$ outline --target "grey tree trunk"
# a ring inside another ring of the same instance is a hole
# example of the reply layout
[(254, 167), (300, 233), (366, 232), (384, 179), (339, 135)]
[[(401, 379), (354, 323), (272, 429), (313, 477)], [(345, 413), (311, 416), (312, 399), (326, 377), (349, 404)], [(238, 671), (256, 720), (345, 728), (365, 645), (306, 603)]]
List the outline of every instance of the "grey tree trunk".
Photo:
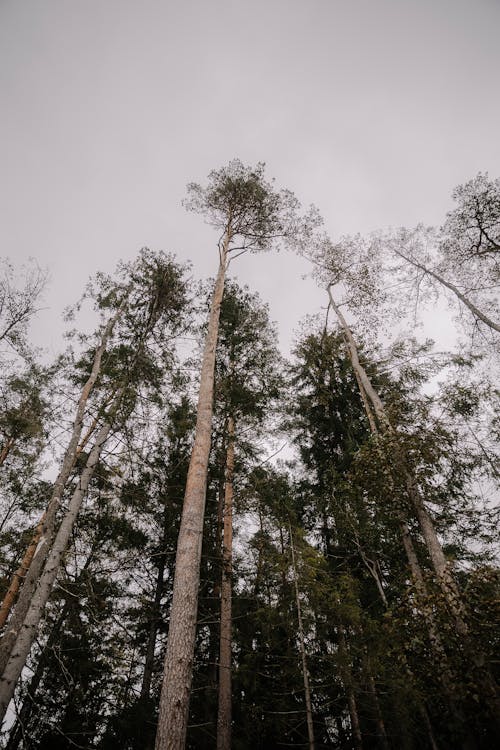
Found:
[(16, 720), (13, 726), (10, 730), (9, 739), (4, 750), (16, 750), (23, 739), (26, 735), (26, 728), (36, 702), (36, 694), (40, 683), (47, 667), (47, 658), (56, 641), (60, 634), (60, 629), (66, 617), (68, 608), (67, 602), (65, 602), (60, 614), (53, 626), (47, 642), (44, 646), (35, 671), (30, 681), (25, 693), (21, 708), (18, 712)]
[(232, 694), (232, 550), (233, 524), (232, 519), (233, 499), (234, 453), (235, 427), (234, 419), (231, 415), (228, 420), (227, 433), (228, 439), (226, 461), (223, 516), (223, 542), (221, 596), (220, 627), (218, 709), (217, 724), (217, 750), (231, 750)]
[[(0, 673), (3, 673), (24, 620), (44, 564), (54, 537), (56, 516), (63, 492), (75, 463), (88, 399), (100, 373), (102, 358), (117, 321), (124, 311), (127, 300), (126, 296), (115, 314), (108, 322), (101, 337), (101, 341), (95, 352), (92, 369), (79, 398), (70, 439), (64, 455), (60, 471), (54, 484), (50, 501), (42, 519), (41, 527), (37, 532), (36, 546), (27, 552), (23, 563), (27, 562), (22, 571), (23, 585), (12, 617), (0, 642)], [(2, 618), (5, 623), (14, 601), (21, 578), (17, 577), (13, 584), (14, 591), (9, 593), (8, 601), (4, 601)]]
[(67, 511), (56, 534), (52, 547), (25, 618), (0, 681), (0, 722), (3, 720), (9, 704), (13, 696), (18, 679), (24, 667), (37, 632), (38, 626), (58, 573), (61, 560), (69, 541), (75, 520), (79, 511), (90, 481), (99, 460), (102, 449), (111, 429), (111, 422), (106, 422), (100, 429), (81, 476), (78, 485), (73, 494)]
[(295, 555), (295, 551), (291, 525), (290, 523), (289, 529), (292, 564), (297, 614), (300, 655), (301, 653), (302, 670), (306, 711), (306, 719), (307, 725), (309, 750), (314, 750), (315, 746), (314, 729), (312, 711), (312, 706), (307, 659), (305, 648), (304, 632), (298, 582), (298, 576)]
[(484, 313), (452, 283), (444, 279), (441, 275), (399, 251), (394, 250), (395, 254), (402, 258), (421, 271), (435, 279), (446, 288), (453, 292), (457, 297), (472, 313), (476, 318), (492, 329), (500, 333), (500, 325), (490, 318)]
[[(431, 561), (446, 602), (453, 616), (457, 632), (461, 635), (465, 635), (468, 630), (465, 621), (465, 612), (458, 588), (450, 572), (432, 520), (424, 504), (414, 480), (405, 467), (404, 457), (401, 457), (401, 466), (405, 474), (408, 494), (412, 502)], [(328, 291), (331, 306), (335, 311), (340, 322), (346, 339), (353, 367), (361, 384), (372, 404), (383, 431), (394, 436), (395, 432), (387, 416), (383, 403), (373, 387), (369, 378), (359, 359), (357, 347), (349, 327), (341, 311), (335, 302), (329, 286)]]
[(219, 320), (231, 235), (227, 230), (221, 247), (219, 268), (213, 294), (201, 370), (195, 436), (188, 472), (180, 529), (178, 538), (172, 603), (163, 681), (160, 700), (158, 725), (155, 750), (183, 750), (186, 738), (195, 641), (200, 567), (206, 492), (207, 472), (211, 440), (215, 357)]
[[(450, 670), (445, 650), (433, 615), (427, 604), (429, 599), (427, 589), (407, 524), (401, 513), (398, 513), (398, 522), (403, 543), (428, 631), (430, 643), (439, 667), (439, 675), (450, 714), (458, 725), (462, 725), (464, 731), (463, 750), (473, 750), (475, 742), (463, 722), (457, 699), (453, 676)], [(431, 518), (426, 509), (413, 477), (406, 471), (403, 456), (401, 464), (406, 476), (408, 494), (412, 502), (429, 555), (445, 600), (452, 615), (457, 633), (467, 639), (469, 630), (465, 620), (465, 609), (457, 586), (449, 570)], [(335, 302), (329, 286), (328, 291), (330, 302), (340, 321), (358, 383), (369, 421), (373, 432), (373, 421), (366, 396), (368, 395), (383, 429), (391, 435), (395, 435), (380, 398), (372, 386), (368, 376), (359, 361), (355, 341), (344, 317)], [(488, 669), (483, 669), (484, 659), (479, 650), (475, 659), (471, 644), (466, 642), (466, 648), (473, 663), (477, 662), (480, 666), (479, 680), (484, 691), (485, 698), (495, 722), (499, 722), (500, 708), (495, 685)]]

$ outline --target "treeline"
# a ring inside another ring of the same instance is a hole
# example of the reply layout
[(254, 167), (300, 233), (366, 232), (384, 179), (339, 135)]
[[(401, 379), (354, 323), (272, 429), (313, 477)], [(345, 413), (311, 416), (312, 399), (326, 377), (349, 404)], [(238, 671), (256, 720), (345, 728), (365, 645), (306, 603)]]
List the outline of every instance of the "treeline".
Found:
[[(143, 249), (134, 262), (120, 264), (114, 276), (97, 273), (68, 317), (76, 325), (82, 308), (95, 311), (95, 332), (69, 331), (67, 350), (49, 365), (29, 343), (29, 326), (41, 303), (47, 279), (34, 265), (20, 278), (6, 261), (0, 279), (1, 410), (0, 415), (0, 627), (0, 698), (4, 748), (15, 750), (235, 748), (323, 747), (344, 750), (490, 750), (498, 737), (499, 574), (496, 493), (500, 415), (495, 379), (500, 325), (500, 183), (481, 174), (454, 192), (455, 206), (439, 229), (422, 227), (330, 240), (315, 209), (303, 212), (295, 196), (266, 179), (262, 163), (251, 170), (236, 160), (209, 175), (207, 186), (189, 184), (186, 204), (216, 230), (214, 281), (196, 285), (188, 267), (169, 254)], [(288, 361), (279, 353), (277, 332), (260, 297), (228, 276), (241, 254), (282, 248), (309, 258), (323, 311), (303, 324)], [(460, 338), (453, 352), (440, 352), (415, 337), (421, 306), (440, 298), (453, 306)]]

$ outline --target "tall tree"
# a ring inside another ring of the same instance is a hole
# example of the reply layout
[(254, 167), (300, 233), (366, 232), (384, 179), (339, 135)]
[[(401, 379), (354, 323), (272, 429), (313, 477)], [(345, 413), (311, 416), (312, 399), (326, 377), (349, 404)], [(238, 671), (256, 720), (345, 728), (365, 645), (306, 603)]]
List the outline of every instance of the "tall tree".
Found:
[(175, 576), (164, 677), (160, 704), (156, 750), (179, 750), (185, 746), (195, 637), (200, 565), (208, 463), (211, 439), (215, 354), (221, 305), (227, 268), (232, 260), (243, 253), (269, 250), (277, 242), (291, 236), (298, 231), (296, 215), (297, 201), (291, 193), (283, 190), (278, 192), (265, 180), (263, 163), (252, 170), (234, 159), (227, 167), (210, 173), (207, 188), (194, 184), (189, 185), (187, 208), (205, 216), (207, 220), (219, 233), (218, 249), (219, 265), (213, 292), (201, 369), (194, 444), (186, 484), (186, 489), (177, 549)]
[(62, 516), (57, 533), (48, 541), (43, 572), (36, 578), (32, 574), (29, 589), (25, 580), (22, 596), (28, 597), (27, 604), (20, 598), (14, 617), (16, 625), (8, 630), (5, 649), (6, 662), (0, 687), (0, 704), (3, 717), (14, 692), (17, 681), (31, 648), (42, 614), (51, 592), (77, 516), (106, 441), (118, 414), (135, 407), (137, 384), (143, 379), (148, 380), (150, 364), (146, 348), (158, 322), (175, 328), (184, 305), (185, 289), (180, 267), (169, 258), (152, 255), (144, 250), (135, 265), (121, 270), (130, 277), (124, 293), (116, 294), (116, 288), (106, 289), (107, 281), (101, 280), (99, 302), (105, 306), (110, 305), (116, 309), (105, 329), (105, 335), (92, 359), (91, 372), (87, 379), (78, 405), (77, 414), (64, 460), (46, 516), (49, 520), (51, 531), (55, 525), (57, 506), (74, 463), (87, 399), (101, 372), (101, 363), (107, 339), (123, 313), (124, 326), (121, 332), (121, 342), (110, 355), (102, 380), (113, 378), (111, 402), (108, 393), (95, 440), (66, 512)]
[(280, 357), (276, 348), (276, 333), (269, 321), (267, 309), (261, 302), (257, 295), (253, 295), (233, 282), (227, 282), (221, 307), (220, 334), (216, 357), (215, 396), (215, 411), (224, 424), (225, 464), (224, 491), (221, 495), (221, 515), (223, 530), (220, 599), (219, 680), (217, 735), (217, 744), (220, 750), (227, 750), (231, 747), (232, 699), (231, 681), (232, 675), (232, 635), (233, 539), (233, 484), (235, 473), (235, 448), (242, 448), (240, 434), (244, 434), (251, 429), (253, 433), (251, 443), (255, 442), (264, 425), (272, 419), (275, 404), (280, 388)]

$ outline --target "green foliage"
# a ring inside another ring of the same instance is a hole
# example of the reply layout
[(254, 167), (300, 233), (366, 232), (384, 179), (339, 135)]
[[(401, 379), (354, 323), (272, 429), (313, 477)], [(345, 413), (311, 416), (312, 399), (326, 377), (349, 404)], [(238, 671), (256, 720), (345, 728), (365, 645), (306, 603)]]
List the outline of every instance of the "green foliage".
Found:
[[(216, 361), (214, 413), (202, 555), (197, 637), (187, 748), (215, 747), (217, 703), (223, 496), (230, 416), (235, 424), (233, 599), (233, 748), (307, 747), (303, 659), (309, 676), (316, 748), (355, 748), (354, 720), (357, 716), (365, 750), (380, 750), (382, 720), (389, 750), (431, 750), (427, 717), (441, 750), (466, 747), (471, 733), (479, 750), (489, 750), (496, 738), (484, 665), (490, 663), (492, 677), (499, 678), (495, 659), (500, 643), (498, 603), (499, 573), (494, 552), (493, 480), (497, 477), (498, 393), (491, 379), (479, 373), (486, 360), (479, 355), (434, 356), (430, 343), (399, 337), (383, 352), (372, 343), (377, 337), (359, 323), (380, 320), (394, 298), (383, 283), (388, 267), (381, 237), (347, 238), (336, 244), (316, 235), (320, 221), (314, 211), (301, 219), (295, 197), (266, 180), (263, 163), (249, 169), (237, 160), (209, 175), (207, 186), (189, 185), (186, 208), (202, 214), (228, 243), (229, 261), (241, 252), (310, 243), (321, 282), (342, 281), (360, 309), (355, 328), (369, 344), (360, 349), (360, 361), (382, 399), (393, 429), (373, 435), (341, 331), (310, 327), (301, 334), (289, 366), (276, 349), (277, 333), (259, 296), (229, 279), (222, 300)], [(69, 750), (75, 747), (105, 750), (153, 750), (169, 620), (177, 539), (194, 427), (195, 358), (182, 360), (178, 337), (199, 335), (203, 312), (191, 302), (185, 268), (172, 256), (143, 249), (135, 261), (120, 265), (115, 275), (96, 274), (79, 304), (91, 304), (100, 319), (96, 332), (73, 335), (73, 347), (47, 371), (33, 364), (7, 369), (1, 383), (0, 442), (1, 452), (0, 586), (5, 592), (53, 486), (43, 475), (49, 449), (57, 456), (106, 325), (117, 317), (84, 418), (81, 451), (58, 513), (62, 515), (104, 418), (111, 417), (114, 426), (83, 505), (30, 662), (16, 694), (18, 716), (5, 739), (7, 750)], [(490, 282), (498, 270), (498, 184), (481, 175), (455, 191), (456, 204), (439, 235), (424, 229), (397, 232), (388, 239), (420, 259), (459, 263), (455, 281), (485, 268)], [(459, 636), (435, 573), (411, 502), (409, 475), (421, 493), (465, 602), (469, 636)], [(269, 460), (277, 433), (295, 447), (295, 457), (285, 464)], [(412, 576), (401, 537), (403, 518), (424, 582)], [(24, 352), (31, 305), (9, 344)], [(9, 280), (12, 306), (23, 302)], [(398, 281), (402, 266), (390, 265)]]

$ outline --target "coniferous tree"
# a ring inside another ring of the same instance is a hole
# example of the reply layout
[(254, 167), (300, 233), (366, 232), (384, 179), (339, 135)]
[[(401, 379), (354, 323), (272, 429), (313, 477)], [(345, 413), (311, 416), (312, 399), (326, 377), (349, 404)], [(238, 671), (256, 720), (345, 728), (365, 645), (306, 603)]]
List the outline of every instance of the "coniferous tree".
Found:
[(273, 244), (297, 231), (296, 211), (297, 201), (291, 193), (285, 191), (277, 192), (264, 178), (264, 168), (261, 163), (252, 171), (235, 159), (228, 167), (210, 173), (208, 186), (190, 185), (187, 207), (206, 216), (207, 220), (220, 234), (218, 245), (219, 265), (212, 298), (206, 339), (200, 373), (200, 382), (195, 437), (188, 476), (177, 551), (174, 590), (170, 620), (164, 682), (162, 690), (156, 748), (162, 750), (184, 747), (188, 715), (196, 621), (207, 474), (211, 438), (214, 368), (220, 310), (226, 273), (229, 263), (242, 253), (270, 249)]

